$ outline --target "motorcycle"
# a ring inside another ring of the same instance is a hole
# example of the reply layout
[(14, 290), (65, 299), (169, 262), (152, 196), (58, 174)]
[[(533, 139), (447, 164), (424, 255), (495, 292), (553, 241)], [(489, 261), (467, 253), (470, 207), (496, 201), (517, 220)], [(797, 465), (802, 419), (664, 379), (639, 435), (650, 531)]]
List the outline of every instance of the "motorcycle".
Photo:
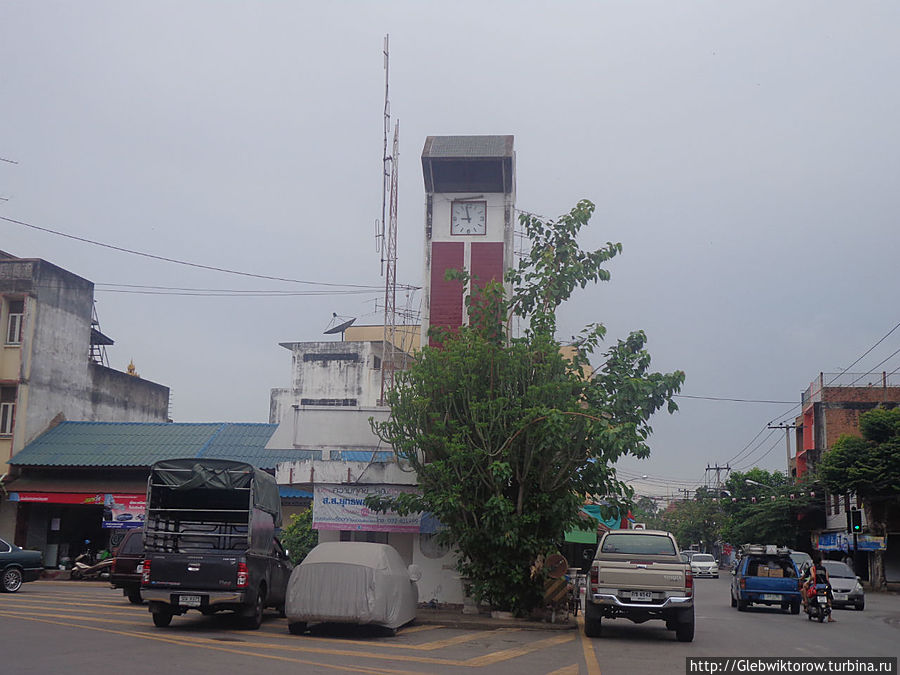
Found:
[(806, 612), (809, 620), (817, 620), (821, 623), (831, 615), (831, 608), (828, 602), (827, 588), (827, 584), (817, 584), (815, 587), (815, 595), (809, 595), (806, 607)]
[(75, 558), (71, 573), (71, 579), (75, 580), (86, 579), (106, 578), (109, 577), (114, 558), (110, 556), (95, 562), (89, 553), (84, 553)]

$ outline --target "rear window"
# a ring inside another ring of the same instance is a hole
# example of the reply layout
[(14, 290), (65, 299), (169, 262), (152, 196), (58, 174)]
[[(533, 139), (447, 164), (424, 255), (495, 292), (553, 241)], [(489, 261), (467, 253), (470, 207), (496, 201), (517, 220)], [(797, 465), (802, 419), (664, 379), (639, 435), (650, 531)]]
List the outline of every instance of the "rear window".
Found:
[(665, 535), (647, 534), (617, 534), (613, 533), (606, 536), (603, 541), (601, 552), (606, 553), (638, 554), (649, 555), (676, 555), (676, 549), (671, 539)]
[(714, 562), (714, 556), (707, 554), (697, 554), (692, 557), (691, 562)]
[(143, 549), (142, 532), (134, 532), (127, 535), (118, 550), (118, 553), (126, 555), (137, 554), (141, 553)]
[(795, 578), (796, 574), (795, 568), (793, 563), (789, 557), (765, 556), (767, 557), (751, 557), (747, 566), (747, 574), (750, 576), (767, 576), (772, 577)]

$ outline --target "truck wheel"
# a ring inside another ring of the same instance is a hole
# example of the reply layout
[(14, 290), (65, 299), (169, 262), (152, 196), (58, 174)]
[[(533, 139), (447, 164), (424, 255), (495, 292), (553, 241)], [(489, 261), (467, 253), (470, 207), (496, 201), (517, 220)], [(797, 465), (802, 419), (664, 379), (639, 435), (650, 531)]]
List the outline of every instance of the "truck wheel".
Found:
[(126, 594), (128, 599), (130, 603), (135, 604), (142, 604), (143, 600), (141, 596), (140, 588), (131, 587), (127, 589)]
[(266, 589), (265, 585), (261, 585), (257, 594), (255, 603), (253, 607), (253, 612), (251, 616), (246, 619), (245, 627), (250, 630), (255, 630), (259, 629), (262, 623), (266, 596)]
[(739, 598), (738, 600), (737, 598), (737, 607), (738, 611), (746, 611), (749, 605), (749, 601), (745, 600)]
[(737, 602), (732, 592), (731, 591), (730, 596), (730, 600), (731, 606), (732, 608), (737, 607)]
[(695, 627), (694, 610), (692, 607), (689, 611), (683, 612), (677, 627), (676, 630), (676, 637), (678, 641), (685, 642), (691, 642), (694, 637)]
[(602, 618), (597, 611), (591, 611), (589, 604), (585, 609), (584, 614), (584, 633), (586, 637), (600, 637), (602, 632)]
[(155, 626), (161, 628), (168, 627), (171, 623), (173, 615), (171, 611), (164, 610), (152, 613), (153, 622)]
[(790, 613), (794, 615), (798, 615), (800, 611), (800, 601), (795, 601), (791, 603), (790, 608)]
[(288, 626), (289, 633), (293, 635), (302, 635), (306, 630), (307, 625), (306, 622), (291, 622)]

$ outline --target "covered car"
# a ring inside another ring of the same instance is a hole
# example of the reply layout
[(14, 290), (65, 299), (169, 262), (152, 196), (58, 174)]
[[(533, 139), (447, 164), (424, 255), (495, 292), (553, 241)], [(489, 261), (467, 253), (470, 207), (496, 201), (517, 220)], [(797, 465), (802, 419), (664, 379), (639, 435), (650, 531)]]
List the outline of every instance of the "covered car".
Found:
[(288, 584), (285, 610), (291, 634), (302, 634), (310, 623), (332, 623), (371, 624), (394, 630), (415, 619), (418, 599), (417, 581), (421, 575), (417, 565), (406, 566), (397, 550), (386, 544), (359, 542), (325, 542), (315, 547), (293, 571)]

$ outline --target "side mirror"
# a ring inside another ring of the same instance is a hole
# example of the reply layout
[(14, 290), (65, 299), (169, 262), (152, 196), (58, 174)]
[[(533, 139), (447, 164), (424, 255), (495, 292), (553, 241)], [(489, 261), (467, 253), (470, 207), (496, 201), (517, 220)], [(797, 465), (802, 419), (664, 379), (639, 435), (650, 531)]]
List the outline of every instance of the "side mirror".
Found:
[(412, 564), (408, 566), (408, 574), (410, 581), (415, 582), (419, 581), (422, 576), (422, 571), (418, 564)]

